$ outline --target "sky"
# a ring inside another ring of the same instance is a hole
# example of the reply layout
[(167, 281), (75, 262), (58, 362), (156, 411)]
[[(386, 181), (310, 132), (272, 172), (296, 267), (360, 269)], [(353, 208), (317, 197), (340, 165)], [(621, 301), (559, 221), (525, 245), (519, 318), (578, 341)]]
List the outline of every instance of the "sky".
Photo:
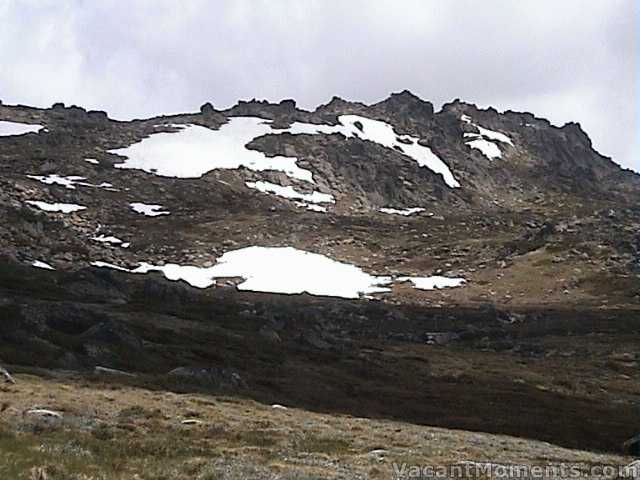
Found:
[(390, 93), (408, 89), (438, 107), (456, 97), (483, 107), (529, 111), (558, 125), (577, 120), (590, 136), (596, 149), (626, 167), (640, 171), (640, 38), (640, 0), (215, 0), (0, 0), (0, 98), (6, 103), (48, 106), (57, 101), (108, 111), (113, 118), (124, 119), (196, 110), (207, 100), (219, 108), (227, 108), (241, 99), (295, 99), (302, 108), (312, 109), (336, 96), (372, 104), (387, 97)]

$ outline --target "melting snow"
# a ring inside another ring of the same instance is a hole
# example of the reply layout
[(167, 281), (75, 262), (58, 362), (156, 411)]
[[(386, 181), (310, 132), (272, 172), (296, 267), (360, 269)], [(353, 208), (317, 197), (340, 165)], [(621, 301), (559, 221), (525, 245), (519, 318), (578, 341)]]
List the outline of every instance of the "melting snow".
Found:
[(103, 188), (112, 191), (118, 191), (112, 188), (112, 184), (107, 182), (103, 182), (99, 185), (83, 182), (87, 178), (79, 176), (69, 176), (63, 177), (56, 174), (51, 174), (46, 176), (27, 175), (27, 177), (48, 185), (53, 185), (55, 184), (63, 186), (68, 189), (75, 189), (77, 185), (90, 187)]
[(275, 194), (275, 195), (290, 199), (302, 200), (306, 202), (315, 203), (334, 203), (335, 201), (332, 195), (315, 191), (310, 194), (306, 194), (298, 192), (291, 186), (284, 187), (273, 183), (261, 181), (255, 182), (246, 182), (246, 184), (249, 188), (256, 189), (262, 192)]
[(6, 121), (0, 121), (0, 136), (7, 136), (22, 135), (27, 133), (38, 132), (44, 128), (42, 125), (29, 124)]
[(54, 203), (50, 203), (39, 201), (29, 201), (31, 200), (25, 202), (37, 207), (45, 211), (51, 212), (55, 212), (70, 213), (86, 209), (87, 207), (74, 204)]
[(314, 211), (320, 213), (325, 213), (327, 212), (327, 208), (323, 206), (312, 204), (313, 205), (308, 205), (304, 203), (300, 203), (299, 206), (302, 206), (307, 208), (307, 210)]
[[(313, 295), (333, 296), (347, 298), (356, 298), (360, 296), (391, 291), (388, 286), (394, 282), (393, 277), (369, 275), (356, 266), (335, 261), (325, 256), (300, 250), (290, 247), (262, 247), (254, 246), (224, 253), (214, 266), (208, 268), (173, 264), (158, 266), (142, 262), (139, 267), (131, 270), (103, 262), (91, 262), (94, 266), (112, 268), (133, 273), (146, 273), (152, 271), (161, 271), (169, 280), (183, 280), (195, 287), (204, 288), (214, 285), (216, 278), (240, 277), (245, 280), (236, 287), (241, 290), (275, 293), (296, 294), (306, 292)], [(401, 277), (396, 281), (412, 281), (417, 288), (424, 289), (441, 288), (461, 285), (465, 280), (442, 277)]]
[(126, 268), (122, 267), (116, 265), (101, 261), (95, 261), (90, 263), (90, 265), (101, 268), (108, 268), (117, 270), (125, 272), (134, 272), (134, 270), (130, 270)]
[(56, 270), (52, 266), (42, 261), (37, 260), (32, 263), (33, 268), (34, 267), (49, 270)]
[(395, 214), (400, 215), (407, 216), (424, 211), (425, 211), (425, 208), (417, 207), (402, 209), (386, 208), (380, 208), (380, 212), (388, 214)]
[(118, 245), (119, 245), (124, 248), (128, 248), (130, 246), (130, 242), (124, 242), (120, 239), (114, 236), (106, 236), (102, 234), (101, 235), (94, 237), (90, 238), (93, 240), (98, 242), (107, 243)]
[(266, 134), (274, 133), (270, 126), (270, 121), (255, 117), (232, 117), (227, 124), (222, 125), (218, 131), (195, 125), (189, 125), (175, 133), (156, 133), (126, 148), (109, 151), (112, 153), (129, 157), (122, 163), (114, 166), (118, 168), (139, 169), (162, 176), (188, 178), (197, 178), (214, 169), (234, 169), (245, 167), (255, 171), (274, 170), (283, 172), (290, 177), (313, 183), (312, 173), (297, 166), (296, 158), (279, 156), (267, 157), (264, 153), (246, 148), (247, 144), (256, 138)]
[(154, 216), (167, 215), (171, 213), (168, 211), (162, 211), (163, 206), (161, 205), (144, 204), (144, 203), (135, 202), (129, 204), (132, 209), (137, 213), (141, 213), (142, 214), (153, 217)]
[(479, 150), (484, 156), (491, 160), (502, 157), (502, 154), (499, 148), (496, 144), (486, 140), (482, 139), (476, 139), (465, 143), (470, 147)]
[[(416, 161), (419, 166), (428, 168), (435, 173), (441, 175), (448, 186), (452, 188), (461, 187), (454, 177), (448, 166), (427, 147), (418, 144), (419, 139), (408, 135), (397, 135), (392, 126), (384, 122), (356, 115), (342, 115), (338, 117), (339, 125), (326, 125), (295, 122), (286, 131), (293, 134), (327, 134), (340, 133), (347, 137), (357, 137), (361, 139), (371, 141), (400, 152)], [(361, 129), (355, 124), (359, 122)]]
[(397, 280), (402, 282), (409, 281), (413, 284), (415, 288), (423, 290), (429, 290), (445, 288), (456, 287), (461, 285), (466, 281), (461, 278), (453, 278), (438, 276), (433, 276), (431, 277), (399, 277)]
[(45, 176), (27, 175), (27, 177), (41, 182), (48, 185), (52, 185), (55, 184), (64, 186), (68, 189), (75, 189), (75, 184), (87, 178), (79, 176), (72, 176), (62, 177), (55, 174)]
[(509, 145), (514, 146), (512, 140), (506, 135), (502, 133), (486, 129), (478, 125), (475, 125), (478, 130), (482, 136), (488, 138), (488, 139), (497, 141), (509, 144)]
[(484, 128), (477, 124), (473, 123), (472, 118), (466, 115), (462, 115), (461, 120), (466, 123), (472, 125), (477, 129), (479, 133), (464, 133), (463, 137), (472, 139), (464, 142), (470, 147), (478, 150), (486, 157), (490, 160), (503, 157), (499, 146), (495, 142), (507, 143), (513, 147), (514, 145), (511, 139), (506, 135), (502, 133)]
[[(125, 148), (109, 151), (115, 154), (126, 156), (126, 160), (114, 167), (138, 169), (163, 176), (187, 178), (197, 178), (214, 169), (234, 169), (245, 167), (255, 171), (275, 170), (283, 172), (292, 178), (313, 183), (312, 172), (298, 167), (296, 157), (267, 157), (264, 153), (246, 148), (253, 139), (268, 134), (326, 134), (341, 133), (347, 137), (356, 137), (374, 142), (400, 152), (416, 161), (419, 166), (428, 168), (435, 173), (441, 175), (448, 186), (453, 188), (460, 186), (446, 164), (427, 147), (418, 144), (419, 139), (408, 135), (398, 135), (390, 124), (356, 115), (341, 115), (339, 119), (340, 125), (320, 125), (295, 122), (289, 129), (272, 130), (271, 121), (255, 117), (233, 117), (217, 131), (196, 125), (188, 125), (173, 133), (157, 133)], [(361, 130), (356, 124), (362, 125)]]

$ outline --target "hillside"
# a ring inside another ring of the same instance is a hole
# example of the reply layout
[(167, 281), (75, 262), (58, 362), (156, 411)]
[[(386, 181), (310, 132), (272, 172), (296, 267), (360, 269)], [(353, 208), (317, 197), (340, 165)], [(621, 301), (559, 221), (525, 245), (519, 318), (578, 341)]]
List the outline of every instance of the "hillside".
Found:
[[(436, 461), (555, 462), (628, 462), (627, 458), (564, 450), (559, 447), (619, 454), (622, 443), (640, 432), (640, 358), (637, 352), (640, 306), (640, 177), (596, 152), (578, 123), (557, 127), (529, 113), (499, 112), (455, 100), (436, 112), (432, 104), (404, 91), (371, 106), (336, 98), (312, 111), (300, 110), (294, 102), (241, 101), (226, 111), (205, 103), (197, 113), (115, 122), (106, 113), (57, 104), (48, 109), (0, 104), (0, 286), (0, 364), (16, 374), (17, 383), (1, 390), (0, 456), (15, 444), (20, 461), (0, 474), (39, 478), (75, 478), (110, 471), (104, 478), (163, 478), (159, 470), (181, 466), (171, 478), (260, 478), (312, 478), (388, 478), (389, 460)], [(176, 435), (182, 454), (161, 453), (167, 461), (146, 477), (138, 469), (145, 456), (106, 467), (116, 430), (137, 446), (154, 438), (161, 444)], [(53, 448), (86, 443), (96, 466), (85, 470), (72, 461), (39, 477), (29, 469), (52, 463), (52, 454), (33, 450), (40, 440)], [(73, 416), (75, 423), (30, 427), (28, 409), (47, 409)], [(412, 450), (419, 436), (442, 438), (442, 450)], [(328, 425), (312, 435), (299, 425)], [(229, 460), (246, 454), (253, 459), (244, 465)], [(131, 410), (137, 419), (119, 421), (121, 412)], [(222, 457), (213, 467), (200, 457)], [(286, 417), (284, 430), (275, 432), (280, 416)], [(177, 420), (188, 417), (203, 420), (184, 425)], [(370, 451), (389, 450), (382, 461)]]

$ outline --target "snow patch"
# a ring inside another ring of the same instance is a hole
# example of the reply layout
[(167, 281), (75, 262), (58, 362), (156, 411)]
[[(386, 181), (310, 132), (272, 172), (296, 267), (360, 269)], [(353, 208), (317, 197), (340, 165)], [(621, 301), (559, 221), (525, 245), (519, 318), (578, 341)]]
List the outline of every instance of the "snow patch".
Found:
[(118, 191), (114, 189), (112, 184), (107, 182), (103, 182), (98, 185), (85, 182), (86, 178), (79, 176), (69, 176), (63, 177), (56, 174), (51, 174), (46, 176), (27, 175), (28, 178), (35, 180), (48, 185), (61, 185), (68, 189), (74, 190), (78, 186), (82, 186), (99, 188), (103, 188), (112, 191)]
[(55, 270), (55, 268), (48, 264), (42, 261), (36, 260), (32, 263), (32, 266), (37, 268), (49, 270)]
[(0, 136), (11, 136), (22, 135), (28, 133), (36, 133), (44, 128), (42, 125), (30, 124), (7, 121), (0, 121)]
[(163, 215), (169, 215), (171, 212), (160, 210), (165, 207), (161, 206), (163, 205), (147, 204), (138, 202), (134, 202), (129, 204), (132, 209), (137, 213), (143, 214), (151, 217)]
[(270, 126), (271, 121), (255, 117), (233, 117), (217, 130), (195, 125), (187, 125), (176, 133), (157, 133), (125, 148), (109, 151), (111, 153), (128, 157), (123, 163), (115, 164), (115, 168), (130, 169), (138, 169), (161, 176), (185, 178), (197, 178), (214, 169), (236, 169), (243, 167), (256, 171), (272, 170), (284, 172), (289, 177), (313, 183), (312, 172), (298, 167), (296, 158), (279, 156), (267, 157), (264, 153), (246, 148), (246, 145), (256, 138), (274, 132)]
[(312, 211), (320, 213), (325, 213), (328, 211), (326, 207), (318, 205), (312, 204), (310, 205), (302, 203), (299, 205), (307, 208), (305, 209)]
[(411, 208), (402, 209), (386, 208), (380, 208), (380, 212), (387, 214), (395, 214), (405, 216), (409, 216), (413, 214), (425, 211), (425, 208), (419, 207), (413, 207)]
[(299, 200), (312, 203), (334, 203), (336, 199), (331, 195), (315, 191), (310, 194), (305, 194), (297, 191), (291, 186), (284, 187), (280, 185), (263, 181), (258, 181), (256, 182), (246, 182), (246, 184), (249, 188), (256, 189), (264, 193), (271, 193), (284, 198)]
[(419, 139), (408, 135), (398, 135), (392, 126), (382, 121), (374, 120), (357, 115), (342, 115), (338, 117), (339, 125), (328, 125), (294, 122), (286, 132), (293, 134), (330, 134), (339, 133), (348, 138), (355, 137), (377, 143), (387, 148), (393, 149), (415, 160), (419, 166), (428, 168), (433, 172), (442, 176), (446, 184), (452, 188), (461, 187), (448, 166), (427, 147), (419, 144)]
[(49, 203), (40, 201), (36, 201), (28, 200), (26, 203), (37, 207), (45, 211), (52, 212), (71, 213), (82, 210), (84, 210), (88, 207), (74, 204), (56, 203)]
[(90, 239), (99, 242), (112, 244), (121, 246), (123, 248), (127, 248), (131, 245), (130, 244), (129, 242), (124, 242), (120, 239), (114, 236), (106, 236), (103, 234), (93, 237)]
[(462, 121), (475, 127), (478, 131), (478, 133), (474, 133), (468, 132), (464, 133), (463, 137), (471, 140), (464, 142), (470, 147), (479, 150), (482, 154), (490, 160), (493, 160), (502, 157), (502, 153), (499, 147), (495, 142), (507, 143), (513, 147), (514, 145), (511, 139), (506, 135), (500, 132), (489, 130), (473, 122), (471, 117), (462, 114), (461, 119)]
[(97, 159), (89, 158), (84, 159), (84, 161), (89, 163), (96, 165), (100, 163)]
[(91, 264), (89, 265), (94, 266), (100, 268), (108, 268), (120, 271), (132, 273), (135, 271), (109, 263), (101, 261), (94, 261), (89, 263)]
[(514, 145), (511, 139), (506, 135), (502, 133), (484, 128), (478, 125), (475, 125), (479, 131), (481, 136), (485, 137), (491, 140), (497, 141), (511, 145), (513, 147)]
[(486, 157), (490, 160), (493, 160), (502, 157), (502, 152), (496, 144), (486, 140), (482, 139), (476, 139), (465, 143), (470, 147), (478, 150)]
[(55, 184), (63, 186), (68, 189), (75, 189), (75, 184), (82, 181), (87, 179), (85, 177), (77, 176), (69, 176), (63, 177), (55, 174), (51, 174), (46, 176), (27, 175), (28, 178), (35, 180), (48, 185), (53, 185)]
[(182, 280), (197, 288), (206, 288), (215, 284), (218, 278), (240, 277), (245, 280), (236, 286), (240, 290), (274, 293), (293, 294), (307, 293), (316, 295), (352, 298), (390, 291), (389, 285), (397, 281), (411, 281), (418, 289), (428, 289), (458, 286), (464, 283), (464, 279), (452, 279), (444, 277), (401, 277), (395, 280), (391, 277), (370, 275), (353, 265), (336, 261), (325, 256), (288, 247), (263, 247), (254, 246), (228, 252), (221, 256), (213, 267), (199, 267), (186, 265), (170, 264), (160, 266), (142, 262), (136, 269), (128, 269), (103, 262), (91, 262), (94, 266), (111, 268), (132, 273), (162, 272), (169, 280)]
[(423, 290), (429, 290), (447, 288), (458, 287), (465, 283), (465, 279), (461, 278), (453, 278), (440, 276), (422, 277), (410, 277), (400, 277), (396, 280), (403, 282), (407, 281), (412, 282), (415, 288)]

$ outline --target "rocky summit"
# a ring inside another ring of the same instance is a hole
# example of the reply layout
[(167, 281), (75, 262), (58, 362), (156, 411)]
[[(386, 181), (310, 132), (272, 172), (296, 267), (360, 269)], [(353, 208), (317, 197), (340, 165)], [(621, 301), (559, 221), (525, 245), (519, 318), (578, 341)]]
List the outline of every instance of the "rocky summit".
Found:
[[(595, 151), (587, 134), (576, 122), (559, 127), (530, 113), (484, 109), (457, 99), (436, 111), (433, 104), (405, 91), (371, 105), (335, 98), (309, 112), (294, 102), (241, 101), (224, 111), (207, 102), (199, 112), (126, 121), (113, 120), (106, 113), (58, 103), (47, 109), (0, 103), (0, 359), (10, 383), (0, 391), (7, 432), (21, 431), (28, 408), (74, 437), (94, 431), (93, 443), (126, 437), (137, 446), (149, 425), (167, 435), (179, 414), (156, 410), (177, 408), (168, 392), (187, 396), (180, 430), (212, 421), (200, 395), (233, 398), (249, 412), (275, 404), (250, 431), (203, 430), (203, 438), (222, 438), (229, 450), (240, 444), (270, 451), (256, 456), (244, 472), (271, 472), (267, 459), (274, 452), (307, 451), (328, 461), (342, 457), (346, 470), (334, 478), (384, 478), (381, 456), (407, 458), (410, 453), (364, 442), (371, 455), (349, 448), (354, 440), (335, 425), (330, 439), (301, 439), (294, 449), (269, 428), (289, 408), (299, 408), (304, 422), (324, 422), (342, 415), (523, 437), (578, 449), (614, 452), (640, 431), (640, 373), (637, 338), (640, 328), (640, 176)], [(78, 387), (102, 399), (71, 406), (65, 392)], [(119, 409), (102, 403), (103, 388), (111, 388)], [(139, 407), (147, 392), (155, 392), (152, 414)], [(219, 414), (235, 429), (238, 406)], [(336, 465), (315, 463), (322, 479)], [(513, 461), (509, 455), (495, 451), (491, 460)], [(103, 424), (127, 426), (100, 434)], [(46, 378), (49, 401), (36, 378)], [(434, 435), (432, 430), (413, 431), (412, 436)], [(0, 431), (0, 446), (10, 438)], [(484, 436), (478, 445), (496, 441)], [(404, 430), (403, 423), (384, 427)], [(422, 460), (433, 460), (431, 449)]]

